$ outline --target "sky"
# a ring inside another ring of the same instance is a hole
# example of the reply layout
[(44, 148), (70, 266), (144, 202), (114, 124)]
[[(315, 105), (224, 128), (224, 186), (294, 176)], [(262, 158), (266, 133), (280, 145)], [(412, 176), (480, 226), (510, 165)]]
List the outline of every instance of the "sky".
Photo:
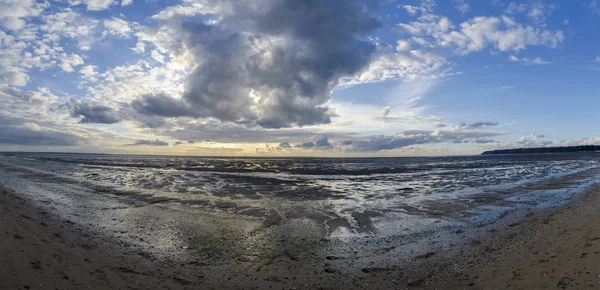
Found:
[(599, 124), (600, 56), (598, 30), (600, 26), (600, 0), (528, 1), (473, 0), (149, 0), (65, 0), (58, 1), (0, 0), (0, 151), (34, 151), (239, 156), (415, 156), (476, 154), (492, 149), (600, 144)]

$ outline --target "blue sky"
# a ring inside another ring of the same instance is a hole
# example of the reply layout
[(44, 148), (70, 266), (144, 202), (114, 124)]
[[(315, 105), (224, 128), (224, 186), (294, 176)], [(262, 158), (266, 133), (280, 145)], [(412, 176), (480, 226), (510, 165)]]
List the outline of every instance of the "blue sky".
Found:
[(600, 0), (563, 1), (435, 0), (370, 1), (224, 0), (143, 1), (133, 0), (72, 0), (58, 1), (8, 0), (0, 2), (0, 127), (0, 150), (220, 155), (389, 156), (476, 154), (485, 150), (505, 148), (599, 144), (598, 121), (600, 58), (597, 29), (600, 23)]

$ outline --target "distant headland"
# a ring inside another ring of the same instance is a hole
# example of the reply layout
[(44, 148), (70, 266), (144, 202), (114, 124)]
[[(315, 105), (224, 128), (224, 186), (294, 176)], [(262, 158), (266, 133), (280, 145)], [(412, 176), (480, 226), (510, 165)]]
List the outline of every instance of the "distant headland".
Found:
[(487, 151), (483, 152), (482, 155), (505, 154), (529, 154), (552, 153), (559, 153), (582, 152), (595, 152), (600, 151), (600, 146), (596, 145), (586, 145), (584, 146), (579, 146), (557, 147), (552, 147), (530, 148), (526, 148), (508, 149)]

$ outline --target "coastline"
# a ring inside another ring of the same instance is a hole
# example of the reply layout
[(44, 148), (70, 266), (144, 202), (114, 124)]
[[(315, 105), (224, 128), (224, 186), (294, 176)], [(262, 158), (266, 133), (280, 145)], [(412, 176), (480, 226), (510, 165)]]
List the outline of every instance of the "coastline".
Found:
[(36, 289), (52, 287), (61, 289), (86, 288), (121, 288), (132, 287), (146, 289), (157, 287), (176, 289), (209, 288), (266, 288), (319, 287), (335, 289), (343, 288), (476, 289), (495, 289), (504, 288), (519, 289), (580, 288), (600, 285), (600, 219), (600, 186), (595, 185), (565, 205), (537, 212), (528, 212), (524, 217), (504, 218), (506, 225), (483, 228), (481, 235), (449, 249), (420, 256), (413, 261), (390, 268), (367, 267), (360, 273), (338, 271), (328, 265), (335, 263), (336, 257), (315, 257), (314, 263), (320, 267), (289, 267), (291, 261), (282, 261), (287, 268), (276, 272), (270, 266), (251, 274), (243, 263), (237, 269), (229, 267), (213, 267), (202, 262), (185, 262), (175, 259), (167, 261), (149, 255), (130, 244), (125, 244), (93, 231), (94, 225), (78, 225), (33, 205), (16, 193), (0, 188), (0, 215), (3, 221), (0, 225), (0, 232), (3, 236), (0, 248), (0, 259), (6, 262), (0, 264), (0, 289)]
[(594, 288), (600, 286), (600, 205), (600, 184), (596, 184), (575, 197), (567, 204), (540, 211), (526, 213), (524, 217), (515, 217), (502, 221), (503, 225), (490, 228), (483, 235), (472, 239), (465, 245), (450, 250), (424, 263), (415, 273), (418, 277), (413, 284), (414, 288), (435, 289), (573, 289)]

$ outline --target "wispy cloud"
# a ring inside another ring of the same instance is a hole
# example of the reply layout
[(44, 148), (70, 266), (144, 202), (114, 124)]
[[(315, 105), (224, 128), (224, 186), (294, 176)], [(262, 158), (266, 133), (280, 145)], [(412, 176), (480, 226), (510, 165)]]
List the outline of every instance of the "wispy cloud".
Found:
[(525, 65), (548, 65), (553, 63), (542, 59), (538, 57), (532, 58), (519, 58), (513, 55), (512, 55), (507, 59), (512, 62), (517, 62), (521, 63)]

